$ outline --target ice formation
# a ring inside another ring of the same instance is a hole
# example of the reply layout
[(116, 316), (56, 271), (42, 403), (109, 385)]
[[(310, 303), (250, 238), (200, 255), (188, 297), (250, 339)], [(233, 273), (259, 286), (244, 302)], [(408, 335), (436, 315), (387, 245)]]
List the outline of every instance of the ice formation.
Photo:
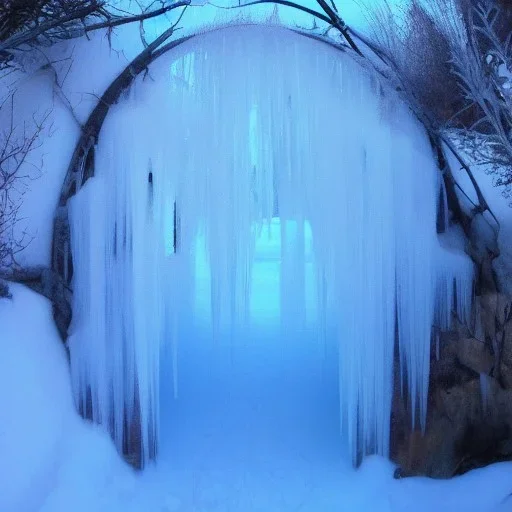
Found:
[[(79, 407), (95, 420), (110, 427), (120, 450), (133, 434), (130, 424), (141, 424), (140, 441), (145, 459), (151, 457), (158, 436), (160, 355), (164, 352), (171, 358), (175, 394), (179, 393), (178, 351), (187, 340), (180, 337), (180, 322), (195, 321), (210, 326), (218, 342), (238, 343), (237, 332), (256, 322), (250, 299), (257, 288), (253, 273), (256, 240), (280, 218), (279, 315), (286, 334), (313, 325), (321, 344), (334, 339), (339, 353), (340, 423), (355, 462), (368, 453), (388, 454), (395, 343), (398, 339), (403, 392), (408, 392), (414, 425), (425, 426), (433, 323), (446, 328), (454, 306), (461, 317), (468, 315), (472, 291), (472, 265), (464, 254), (441, 248), (435, 231), (440, 179), (424, 129), (398, 97), (351, 56), (286, 30), (259, 26), (221, 29), (192, 40), (155, 62), (146, 77), (139, 77), (125, 99), (112, 109), (101, 134), (96, 155), (96, 174), (70, 202), (74, 267), (75, 302), (70, 347), (75, 396)], [(313, 263), (315, 277), (313, 284), (305, 268)], [(312, 256), (305, 257), (310, 235)], [(200, 254), (206, 265), (196, 265)]]

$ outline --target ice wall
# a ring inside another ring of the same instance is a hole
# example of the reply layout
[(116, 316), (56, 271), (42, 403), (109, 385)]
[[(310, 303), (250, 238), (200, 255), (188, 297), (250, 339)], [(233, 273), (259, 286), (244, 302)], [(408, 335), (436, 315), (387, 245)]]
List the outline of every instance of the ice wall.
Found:
[[(388, 454), (395, 342), (399, 344), (403, 392), (409, 394), (414, 425), (425, 426), (432, 325), (440, 317), (445, 324), (454, 305), (464, 315), (471, 299), (472, 267), (461, 253), (451, 255), (440, 246), (435, 230), (440, 178), (424, 130), (400, 99), (350, 56), (285, 30), (260, 26), (222, 29), (196, 38), (160, 59), (113, 110), (102, 131), (97, 153), (96, 174), (70, 203), (75, 263), (75, 303), (70, 346), (75, 394), (79, 407), (112, 429), (119, 449), (131, 434), (127, 424), (140, 422), (144, 458), (149, 457), (158, 433), (158, 380), (161, 349), (171, 352), (175, 395), (180, 385), (176, 354), (181, 344), (179, 323), (193, 319), (199, 285), (209, 289), (209, 320), (215, 338), (237, 343), (236, 333), (251, 324), (252, 272), (256, 239), (276, 215), (281, 219), (280, 315), (284, 334), (301, 331), (313, 320), (320, 344), (327, 333), (336, 338), (339, 356), (340, 423), (355, 462), (366, 453)], [(305, 226), (311, 226), (316, 280), (314, 287), (306, 284)], [(198, 250), (203, 252), (209, 272), (200, 278), (195, 263)], [(315, 290), (315, 315), (311, 320), (311, 290)]]

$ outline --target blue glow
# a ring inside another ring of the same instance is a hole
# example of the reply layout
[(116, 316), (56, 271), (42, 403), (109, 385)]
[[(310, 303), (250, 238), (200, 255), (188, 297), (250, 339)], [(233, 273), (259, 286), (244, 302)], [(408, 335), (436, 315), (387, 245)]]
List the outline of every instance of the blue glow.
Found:
[[(253, 230), (255, 238), (254, 257), (252, 267), (250, 305), (250, 322), (254, 325), (276, 324), (280, 322), (281, 304), (280, 298), (282, 241), (281, 224), (281, 219), (275, 216), (270, 222), (266, 222), (259, 228), (255, 224)], [(199, 319), (211, 321), (211, 277), (205, 241), (204, 233), (200, 233), (196, 239), (193, 257), (194, 261), (195, 289), (195, 310)], [(315, 322), (317, 313), (315, 264), (313, 254), (313, 235), (309, 222), (305, 221), (304, 226), (305, 250), (305, 265), (302, 270), (306, 284), (306, 306), (307, 322), (310, 326)], [(288, 243), (292, 244), (297, 234), (297, 221), (286, 220), (286, 235)], [(172, 248), (173, 233), (171, 231), (166, 241), (166, 247)]]

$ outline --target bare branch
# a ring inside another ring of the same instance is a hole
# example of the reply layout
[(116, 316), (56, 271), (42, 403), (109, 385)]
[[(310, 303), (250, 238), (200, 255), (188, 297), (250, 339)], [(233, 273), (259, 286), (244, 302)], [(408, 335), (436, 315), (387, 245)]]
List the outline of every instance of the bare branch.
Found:
[[(0, 133), (0, 270), (12, 269), (17, 267), (17, 256), (32, 240), (31, 236), (20, 226), (23, 219), (20, 214), (23, 197), (27, 190), (29, 181), (35, 178), (24, 170), (28, 164), (37, 170), (39, 176), (40, 168), (28, 160), (32, 152), (40, 146), (39, 138), (48, 121), (51, 111), (44, 113), (40, 120), (33, 115), (33, 127), (29, 131), (26, 126), (18, 127), (14, 124), (14, 95), (12, 95), (8, 106), (10, 119), (7, 132)], [(6, 108), (8, 104), (4, 103), (2, 108)]]
[[(17, 52), (23, 51), (28, 48), (51, 45), (60, 40), (73, 39), (101, 29), (106, 29), (110, 31), (116, 27), (133, 23), (142, 23), (146, 20), (165, 15), (178, 8), (190, 5), (191, 0), (179, 0), (174, 3), (157, 8), (142, 9), (141, 14), (115, 14), (106, 8), (106, 0), (37, 0), (33, 3), (23, 3), (23, 9), (15, 2), (9, 2), (0, 8), (0, 67), (8, 67), (13, 60)], [(143, 27), (140, 34), (143, 35)]]
[(158, 9), (137, 15), (117, 18), (118, 19), (109, 19), (104, 22), (86, 26), (84, 30), (86, 33), (104, 28), (112, 28), (123, 25), (143, 21), (160, 16), (180, 7), (190, 6), (192, 0), (181, 0), (171, 5)]

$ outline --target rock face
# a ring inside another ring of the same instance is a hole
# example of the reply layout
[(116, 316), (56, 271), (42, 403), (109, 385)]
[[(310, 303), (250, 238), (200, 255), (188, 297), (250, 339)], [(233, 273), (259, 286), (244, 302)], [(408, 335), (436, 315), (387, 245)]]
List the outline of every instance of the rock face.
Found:
[[(426, 432), (410, 431), (410, 415), (403, 398), (395, 394), (392, 444), (395, 448), (393, 458), (401, 466), (397, 476), (425, 475), (440, 478), (447, 478), (493, 462), (512, 459), (512, 373), (509, 359), (502, 358), (500, 370), (496, 371), (490, 346), (474, 338), (468, 338), (456, 331), (441, 333), (439, 361), (435, 357), (431, 362), (431, 377), (429, 393), (429, 409)], [(512, 354), (512, 337), (510, 335), (505, 343), (507, 358)], [(500, 374), (500, 379), (493, 376)]]
[(448, 478), (494, 462), (512, 459), (512, 300), (503, 293), (493, 268), (493, 260), (499, 253), (496, 235), (488, 227), (481, 213), (475, 213), (465, 230), (468, 241), (467, 252), (478, 267), (472, 326), (463, 325), (454, 317), (450, 331), (438, 333), (439, 350), (432, 342), (427, 423), (425, 433), (411, 429), (411, 415), (405, 399), (401, 396), (398, 374), (395, 378), (391, 433), (392, 458), (399, 466), (395, 477), (422, 475), (438, 478)]

